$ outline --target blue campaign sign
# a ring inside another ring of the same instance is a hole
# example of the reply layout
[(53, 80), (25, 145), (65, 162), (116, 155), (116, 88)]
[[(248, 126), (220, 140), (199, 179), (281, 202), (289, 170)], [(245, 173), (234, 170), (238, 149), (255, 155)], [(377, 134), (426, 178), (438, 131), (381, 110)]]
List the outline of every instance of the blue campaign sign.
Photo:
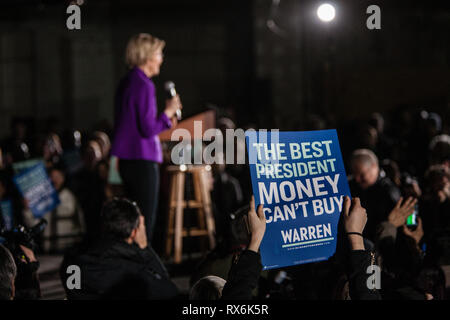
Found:
[(14, 176), (13, 180), (21, 194), (28, 202), (29, 207), (31, 211), (36, 218), (40, 218), (46, 213), (53, 210), (59, 205), (60, 201), (58, 194), (51, 183), (45, 169), (43, 163), (39, 163), (29, 168)]
[(10, 230), (12, 229), (14, 225), (13, 212), (12, 201), (10, 200), (2, 200), (4, 201), (0, 201), (0, 211), (2, 216), (3, 222), (3, 226), (6, 230)]
[(266, 231), (260, 249), (264, 269), (272, 269), (326, 260), (336, 252), (337, 228), (345, 194), (351, 197), (336, 130), (328, 130), (295, 132), (265, 131), (250, 131), (245, 132), (252, 184), (256, 205), (263, 204), (266, 218)]

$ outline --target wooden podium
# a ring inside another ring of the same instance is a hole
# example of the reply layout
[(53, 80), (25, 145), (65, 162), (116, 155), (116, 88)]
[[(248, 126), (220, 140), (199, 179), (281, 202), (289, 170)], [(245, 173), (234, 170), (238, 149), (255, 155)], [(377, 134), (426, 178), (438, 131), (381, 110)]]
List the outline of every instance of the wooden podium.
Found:
[[(165, 243), (165, 254), (168, 258), (173, 254), (174, 263), (178, 264), (182, 262), (183, 244), (183, 237), (207, 237), (209, 244), (209, 249), (215, 248), (215, 223), (211, 204), (210, 191), (208, 187), (208, 175), (211, 167), (207, 165), (171, 165), (167, 167), (170, 182), (167, 227), (167, 235)], [(214, 111), (208, 111), (182, 121), (175, 127), (169, 130), (162, 132), (159, 136), (161, 141), (172, 141), (171, 136), (173, 131), (180, 128), (188, 131), (192, 139), (201, 139), (205, 130), (214, 127), (215, 121), (215, 116)], [(186, 229), (184, 222), (185, 209), (196, 209), (197, 219), (197, 225)], [(186, 174), (192, 176), (192, 181), (194, 193), (194, 199), (185, 199)], [(201, 129), (195, 126), (195, 121), (201, 121)], [(206, 249), (202, 246), (203, 251)]]

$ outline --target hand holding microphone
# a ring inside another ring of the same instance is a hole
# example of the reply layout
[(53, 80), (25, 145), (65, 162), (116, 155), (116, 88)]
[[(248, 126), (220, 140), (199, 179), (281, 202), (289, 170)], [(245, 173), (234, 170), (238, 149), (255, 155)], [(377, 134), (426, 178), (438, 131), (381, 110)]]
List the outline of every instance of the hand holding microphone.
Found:
[(176, 116), (177, 120), (181, 120), (181, 113), (182, 105), (180, 101), (179, 96), (176, 92), (174, 83), (170, 81), (169, 81), (165, 83), (165, 89), (167, 93), (166, 107), (165, 111), (164, 111), (169, 118), (170, 120), (175, 114)]

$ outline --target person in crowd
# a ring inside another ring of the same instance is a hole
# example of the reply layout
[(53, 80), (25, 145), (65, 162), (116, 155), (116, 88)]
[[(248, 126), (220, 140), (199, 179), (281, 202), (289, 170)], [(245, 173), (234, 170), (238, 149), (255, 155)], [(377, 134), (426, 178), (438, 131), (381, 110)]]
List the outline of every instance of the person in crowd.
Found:
[(111, 143), (109, 138), (107, 134), (105, 132), (99, 131), (95, 131), (93, 135), (93, 140), (97, 141), (100, 146), (102, 155), (102, 159), (104, 160), (108, 159), (111, 147)]
[(396, 161), (389, 159), (384, 159), (381, 163), (381, 168), (385, 173), (387, 178), (388, 177), (397, 187), (401, 188), (401, 174), (400, 169)]
[(102, 149), (98, 141), (96, 140), (89, 140), (86, 146), (83, 151), (83, 156), (84, 166), (86, 170), (88, 170), (93, 171), (98, 163), (102, 158), (103, 157), (102, 153)]
[(85, 300), (98, 299), (169, 299), (176, 298), (179, 293), (175, 284), (170, 280), (168, 272), (148, 242), (145, 221), (138, 206), (134, 203), (124, 198), (116, 198), (105, 203), (101, 212), (102, 234), (98, 242), (87, 247), (82, 246), (67, 253), (61, 266), (60, 272), (63, 284), (65, 284), (68, 276), (66, 270), (69, 265), (78, 265), (81, 270), (81, 290), (71, 290), (65, 285), (66, 294), (68, 299), (81, 299)]
[(362, 205), (366, 208), (369, 219), (367, 227), (365, 229), (365, 235), (368, 239), (373, 241), (375, 237), (376, 228), (378, 224), (386, 220), (389, 213), (394, 207), (400, 196), (400, 190), (394, 185), (390, 179), (386, 177), (384, 171), (380, 170), (377, 156), (371, 151), (367, 149), (357, 149), (352, 154), (350, 164), (352, 174), (349, 180), (349, 184), (352, 195), (361, 199)]
[(431, 141), (429, 145), (430, 153), (430, 165), (436, 165), (441, 164), (450, 167), (450, 136), (446, 134), (442, 134), (434, 137)]
[(38, 267), (39, 269), (39, 263), (36, 258), (33, 251), (29, 248), (23, 245), (15, 243), (10, 243), (8, 239), (4, 244), (0, 244), (0, 300), (35, 300), (41, 298), (40, 284), (37, 272)]
[(94, 140), (89, 140), (86, 145), (83, 146), (82, 156), (84, 164), (82, 168), (71, 177), (70, 186), (79, 202), (82, 210), (84, 214), (86, 230), (86, 241), (91, 242), (95, 241), (100, 231), (100, 214), (102, 206), (105, 200), (105, 186), (98, 175), (96, 170), (102, 160), (102, 155), (101, 148), (98, 142)]
[[(255, 211), (254, 198), (252, 198), (248, 214), (249, 228), (251, 234), (251, 238), (249, 246), (239, 257), (235, 259), (230, 270), (227, 281), (217, 276), (206, 276), (197, 281), (192, 288), (190, 294), (190, 299), (195, 300), (206, 300), (251, 299), (253, 289), (255, 289), (262, 269), (259, 253), (259, 246), (264, 236), (266, 224), (262, 205), (258, 206), (258, 212)], [(367, 217), (366, 210), (362, 207), (358, 198), (351, 199), (345, 196), (342, 213), (343, 223), (346, 237), (349, 243), (350, 254), (349, 256), (348, 271), (349, 293), (351, 298), (355, 300), (379, 300), (380, 296), (378, 291), (367, 286), (368, 275), (366, 272), (367, 268), (373, 263), (371, 252), (365, 248), (364, 239), (362, 234), (367, 221)]]
[[(217, 239), (229, 239), (230, 222), (231, 224), (230, 214), (243, 205), (243, 193), (239, 181), (225, 170), (227, 166), (222, 160), (223, 163), (218, 163), (213, 165), (213, 186), (211, 192), (211, 196), (215, 215), (216, 233)], [(218, 155), (220, 156), (225, 160), (223, 155)]]
[(100, 188), (104, 191), (102, 195), (102, 202), (104, 202), (113, 198), (114, 196), (114, 191), (111, 186), (108, 182), (109, 173), (110, 165), (108, 161), (106, 160), (101, 160), (97, 165), (95, 170), (97, 179), (98, 179), (100, 186)]
[(53, 133), (47, 135), (44, 139), (42, 147), (42, 154), (46, 167), (49, 168), (59, 163), (61, 159), (63, 152), (61, 141), (58, 135)]
[(114, 133), (111, 154), (119, 158), (119, 170), (127, 196), (137, 202), (146, 220), (147, 226), (147, 237), (151, 241), (156, 218), (159, 189), (159, 165), (162, 161), (162, 152), (158, 134), (172, 126), (172, 121), (176, 121), (176, 112), (183, 107), (178, 96), (167, 100), (164, 111), (157, 116), (156, 91), (155, 86), (151, 78), (158, 75), (160, 71), (160, 67), (163, 62), (163, 50), (165, 42), (149, 34), (141, 33), (134, 36), (129, 40), (126, 50), (126, 61), (130, 69), (126, 76), (121, 80), (116, 93), (116, 99)]
[(425, 236), (425, 242), (427, 246), (427, 256), (426, 254), (427, 263), (433, 265), (446, 266), (450, 265), (450, 200), (450, 169), (444, 165), (432, 165), (427, 171), (425, 177), (425, 183), (424, 194), (421, 208), (420, 208), (424, 226)]
[(366, 125), (363, 125), (358, 128), (357, 139), (358, 148), (364, 148), (369, 149), (375, 153), (378, 153), (378, 135), (377, 130), (373, 127), (369, 125), (365, 124)]
[[(60, 253), (75, 245), (81, 241), (85, 232), (84, 215), (82, 210), (76, 197), (65, 185), (65, 174), (62, 168), (54, 167), (49, 170), (49, 176), (52, 183), (59, 196), (60, 203), (53, 211), (46, 213), (43, 217), (48, 223), (43, 234), (43, 250), (47, 253)], [(33, 227), (41, 220), (34, 217), (29, 208), (24, 211), (24, 221), (28, 227)]]
[(425, 176), (426, 180), (426, 185), (424, 197), (424, 208), (425, 214), (424, 218), (425, 228), (430, 235), (434, 233), (439, 229), (443, 229), (450, 228), (450, 217), (448, 213), (450, 212), (450, 169), (443, 165), (433, 165), (428, 170)]
[(251, 234), (250, 241), (247, 248), (233, 262), (229, 272), (227, 281), (217, 276), (210, 276), (204, 277), (197, 281), (192, 288), (190, 294), (190, 299), (195, 300), (216, 300), (220, 299), (225, 300), (250, 300), (252, 297), (252, 292), (257, 286), (262, 267), (259, 251), (259, 247), (264, 236), (266, 225), (266, 221), (262, 205), (258, 205), (258, 209), (256, 212), (254, 198), (252, 197), (248, 214), (248, 219), (249, 231)]
[[(227, 237), (217, 239), (217, 244), (215, 248), (209, 252), (205, 257), (200, 260), (192, 274), (190, 280), (191, 288), (200, 278), (211, 275), (219, 277), (226, 280), (235, 255), (238, 255), (247, 248), (250, 239), (245, 221), (246, 216), (237, 216), (235, 211), (229, 215), (229, 223), (225, 227), (229, 229), (221, 232), (227, 234)], [(245, 206), (237, 210), (245, 210), (249, 206)]]
[(419, 182), (416, 178), (406, 173), (401, 174), (400, 185), (401, 194), (402, 194), (404, 198), (411, 197), (409, 196), (419, 199), (422, 197), (422, 190), (420, 186)]
[(0, 300), (13, 300), (15, 293), (15, 280), (17, 273), (17, 268), (13, 257), (8, 249), (0, 243)]

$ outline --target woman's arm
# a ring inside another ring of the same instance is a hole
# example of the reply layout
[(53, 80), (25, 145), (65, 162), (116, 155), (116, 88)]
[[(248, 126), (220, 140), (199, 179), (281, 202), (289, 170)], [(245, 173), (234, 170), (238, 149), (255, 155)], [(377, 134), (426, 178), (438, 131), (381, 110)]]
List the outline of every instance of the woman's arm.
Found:
[(165, 112), (162, 112), (158, 117), (157, 112), (157, 106), (155, 92), (155, 88), (153, 84), (149, 85), (145, 84), (137, 88), (135, 104), (136, 110), (137, 119), (137, 123), (139, 131), (142, 136), (147, 138), (156, 135), (165, 130), (171, 127), (171, 122)]

